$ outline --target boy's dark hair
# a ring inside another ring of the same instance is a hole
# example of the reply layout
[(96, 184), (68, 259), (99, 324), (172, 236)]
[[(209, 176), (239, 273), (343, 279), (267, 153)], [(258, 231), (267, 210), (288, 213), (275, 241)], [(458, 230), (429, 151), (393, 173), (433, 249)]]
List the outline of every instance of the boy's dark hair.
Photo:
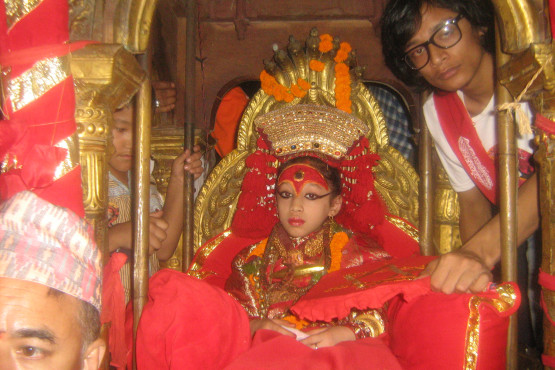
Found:
[(322, 160), (318, 158), (310, 156), (299, 156), (301, 157), (296, 157), (287, 161), (280, 166), (277, 172), (277, 179), (280, 176), (283, 169), (291, 165), (296, 164), (307, 164), (314, 168), (321, 173), (330, 188), (331, 194), (332, 195), (331, 199), (341, 194), (341, 179), (339, 171), (335, 168), (330, 166)]
[(494, 17), (493, 6), (490, 0), (389, 0), (381, 19), (381, 33), (382, 49), (386, 64), (396, 76), (409, 86), (414, 87), (421, 91), (431, 87), (418, 71), (412, 70), (403, 59), (406, 45), (418, 30), (421, 23), (421, 15), (420, 10), (425, 6), (448, 9), (456, 13), (461, 14), (469, 21), (474, 29), (482, 28), (487, 30), (482, 40), (482, 45), (487, 52), (494, 54), (495, 47), (494, 32)]

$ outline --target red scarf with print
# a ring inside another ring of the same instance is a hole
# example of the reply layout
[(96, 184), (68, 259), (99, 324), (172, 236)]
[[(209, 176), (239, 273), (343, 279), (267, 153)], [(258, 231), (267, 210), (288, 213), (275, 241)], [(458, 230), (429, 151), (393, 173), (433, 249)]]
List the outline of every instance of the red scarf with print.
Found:
[[(489, 156), (482, 144), (466, 108), (457, 93), (454, 92), (450, 93), (434, 93), (433, 99), (442, 130), (447, 140), (460, 162), (481, 192), (494, 204), (498, 205), (497, 178), (497, 167), (493, 159)], [(525, 179), (520, 179), (519, 186), (523, 183)]]

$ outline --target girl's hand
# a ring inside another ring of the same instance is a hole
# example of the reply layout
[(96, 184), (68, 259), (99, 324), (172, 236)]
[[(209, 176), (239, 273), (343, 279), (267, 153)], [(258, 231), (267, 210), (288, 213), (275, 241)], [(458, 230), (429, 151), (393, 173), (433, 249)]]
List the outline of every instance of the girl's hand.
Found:
[(279, 319), (271, 319), (265, 318), (263, 319), (255, 319), (250, 321), (251, 336), (253, 336), (257, 331), (261, 329), (272, 330), (291, 337), (296, 338), (296, 335), (290, 331), (284, 328), (284, 326), (294, 328), (295, 325), (287, 321)]
[(202, 155), (200, 151), (200, 147), (197, 145), (193, 147), (193, 153), (191, 154), (189, 150), (186, 150), (173, 161), (172, 166), (172, 170), (171, 177), (178, 179), (182, 184), (184, 181), (184, 171), (188, 171), (189, 173), (193, 174), (196, 180), (202, 174), (204, 170), (201, 159)]
[(356, 339), (355, 335), (353, 331), (347, 327), (341, 326), (332, 326), (332, 327), (316, 329), (309, 332), (310, 336), (300, 341), (302, 343), (314, 349), (333, 346), (338, 343), (345, 341), (353, 341)]

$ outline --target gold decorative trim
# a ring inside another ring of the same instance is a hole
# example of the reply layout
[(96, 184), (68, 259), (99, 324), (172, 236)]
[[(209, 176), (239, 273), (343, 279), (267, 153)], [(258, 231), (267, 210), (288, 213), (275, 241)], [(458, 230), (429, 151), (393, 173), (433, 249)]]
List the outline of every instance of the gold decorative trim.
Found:
[(18, 22), (37, 7), (44, 0), (4, 0), (5, 3), (6, 19), (8, 30), (10, 29)]
[(36, 63), (27, 71), (9, 81), (8, 86), (8, 96), (11, 102), (13, 112), (17, 111), (34, 101), (38, 99), (52, 88), (64, 80), (70, 75), (69, 62), (69, 57), (67, 56), (57, 57), (42, 60)]
[(79, 163), (79, 153), (78, 144), (75, 135), (73, 135), (57, 143), (55, 147), (66, 149), (66, 156), (62, 162), (56, 167), (53, 180), (55, 181), (59, 179), (71, 171), (76, 168)]
[(494, 308), (499, 312), (504, 312), (513, 307), (516, 301), (516, 294), (514, 288), (511, 284), (503, 284), (496, 287), (496, 290), (499, 295), (499, 299), (491, 299), (474, 295), (469, 302), (469, 316), (467, 324), (465, 347), (465, 357), (464, 370), (472, 370), (476, 369), (478, 358), (479, 339), (480, 319), (480, 315), (479, 308), (482, 303), (488, 304)]
[[(211, 241), (205, 245), (200, 253), (196, 257), (194, 261), (191, 265), (188, 274), (202, 279), (201, 275), (199, 271), (202, 267), (206, 259), (218, 245), (224, 241), (231, 234), (231, 230), (228, 229), (216, 237)], [(206, 273), (202, 275), (205, 277)]]
[(419, 233), (417, 229), (413, 226), (409, 224), (406, 220), (390, 215), (386, 215), (385, 218), (391, 223), (401, 230), (417, 242), (419, 241)]

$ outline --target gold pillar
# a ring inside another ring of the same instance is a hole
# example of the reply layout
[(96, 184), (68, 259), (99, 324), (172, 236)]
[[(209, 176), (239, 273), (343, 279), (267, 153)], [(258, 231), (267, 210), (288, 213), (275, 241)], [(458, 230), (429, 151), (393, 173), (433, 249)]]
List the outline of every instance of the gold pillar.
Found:
[[(539, 164), (540, 175), (539, 180), (541, 221), (542, 235), (542, 263), (541, 267), (543, 272), (555, 279), (555, 203), (553, 202), (555, 177), (555, 133), (555, 123), (553, 123), (553, 130), (551, 134), (541, 130), (537, 129), (536, 142), (538, 149), (535, 155), (535, 159)], [(546, 316), (549, 315), (551, 321), (555, 321), (555, 291), (543, 287), (542, 291), (546, 306), (547, 311), (547, 315), (544, 314), (543, 326), (544, 332), (544, 354), (548, 356), (555, 357), (555, 327)]]
[(107, 191), (107, 178), (106, 155), (108, 144), (108, 136), (112, 122), (112, 113), (115, 108), (129, 100), (138, 88), (145, 75), (133, 56), (119, 45), (92, 44), (73, 53), (71, 61), (71, 68), (74, 80), (76, 93), (76, 111), (75, 115), (79, 140), (80, 159), (82, 170), (83, 196), (86, 218), (94, 227), (96, 241), (104, 256), (104, 262), (108, 257), (105, 240), (106, 225)]

